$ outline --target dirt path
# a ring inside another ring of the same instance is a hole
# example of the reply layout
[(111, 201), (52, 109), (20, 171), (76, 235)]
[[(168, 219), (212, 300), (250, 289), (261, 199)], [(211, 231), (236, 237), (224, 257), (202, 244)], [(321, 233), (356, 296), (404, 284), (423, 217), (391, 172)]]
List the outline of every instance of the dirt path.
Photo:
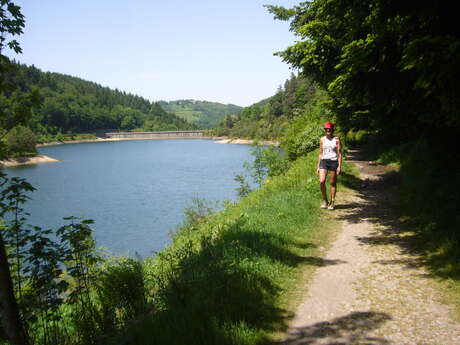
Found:
[(409, 234), (403, 230), (400, 221), (393, 219), (388, 207), (396, 175), (389, 167), (371, 164), (358, 159), (358, 153), (354, 152), (349, 158), (361, 169), (361, 187), (359, 192), (338, 203), (334, 216), (343, 224), (343, 230), (338, 237), (324, 258), (324, 265), (317, 270), (307, 296), (298, 309), (283, 344), (294, 345), (317, 345), (321, 344), (338, 345), (391, 345), (460, 345), (460, 323), (453, 321), (450, 307), (441, 303), (435, 281), (431, 278), (421, 264), (421, 258), (411, 251), (408, 242)]

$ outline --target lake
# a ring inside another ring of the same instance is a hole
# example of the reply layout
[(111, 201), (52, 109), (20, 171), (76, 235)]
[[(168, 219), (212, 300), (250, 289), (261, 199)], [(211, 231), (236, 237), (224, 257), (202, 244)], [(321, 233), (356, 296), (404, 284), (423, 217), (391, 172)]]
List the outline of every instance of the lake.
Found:
[(10, 169), (5, 169), (9, 176), (25, 177), (36, 189), (25, 207), (31, 214), (28, 218), (28, 223), (46, 228), (56, 229), (67, 222), (62, 217), (74, 216), (94, 220), (93, 228), (97, 246), (106, 247), (112, 254), (121, 254), (134, 256), (138, 252), (143, 258), (163, 249), (170, 241), (169, 233), (182, 223), (184, 209), (192, 204), (193, 198), (202, 198), (213, 204), (229, 199), (235, 200), (237, 184), (233, 179), (236, 174), (246, 172), (242, 166), (244, 161), (252, 161), (251, 147), (246, 145), (218, 144), (211, 140), (185, 139), (183, 140), (157, 140), (106, 142), (59, 145), (39, 148), (39, 153), (59, 160), (59, 162), (47, 163)]

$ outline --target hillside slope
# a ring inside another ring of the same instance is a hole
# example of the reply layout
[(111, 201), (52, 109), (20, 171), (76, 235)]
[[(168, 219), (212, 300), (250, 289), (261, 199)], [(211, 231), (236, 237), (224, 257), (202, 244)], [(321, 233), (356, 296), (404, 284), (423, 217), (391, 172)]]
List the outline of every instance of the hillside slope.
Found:
[(122, 130), (181, 130), (198, 128), (183, 119), (165, 111), (157, 104), (139, 96), (116, 89), (114, 90), (86, 80), (68, 75), (50, 72), (44, 72), (33, 66), (17, 64), (12, 72), (7, 75), (8, 81), (19, 87), (13, 92), (6, 92), (0, 99), (2, 107), (13, 109), (14, 104), (10, 104), (15, 94), (26, 94), (32, 91), (37, 91), (41, 100), (41, 105), (35, 109), (29, 125), (36, 134), (85, 133), (101, 129)]
[(169, 102), (163, 101), (158, 102), (165, 111), (173, 113), (181, 118), (202, 128), (211, 128), (215, 126), (228, 115), (235, 114), (239, 114), (243, 108), (239, 106), (231, 104), (223, 104), (215, 102), (192, 100), (178, 100)]

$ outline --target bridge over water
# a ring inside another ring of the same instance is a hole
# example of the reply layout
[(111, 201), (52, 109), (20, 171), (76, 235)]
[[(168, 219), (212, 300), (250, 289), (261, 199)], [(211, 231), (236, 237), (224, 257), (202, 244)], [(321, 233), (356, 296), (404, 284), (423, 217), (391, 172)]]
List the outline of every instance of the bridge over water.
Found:
[(105, 138), (122, 139), (164, 139), (197, 138), (210, 138), (204, 135), (206, 131), (200, 130), (191, 130), (189, 131), (163, 131), (141, 132), (113, 132), (105, 133)]

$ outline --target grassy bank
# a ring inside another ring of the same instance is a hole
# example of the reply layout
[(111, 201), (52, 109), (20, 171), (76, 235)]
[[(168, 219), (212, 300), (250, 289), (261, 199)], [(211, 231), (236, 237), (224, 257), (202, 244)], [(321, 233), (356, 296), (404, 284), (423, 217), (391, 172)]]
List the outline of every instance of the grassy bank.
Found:
[(368, 145), (365, 149), (368, 159), (377, 161), (387, 164), (397, 165), (400, 169), (399, 183), (395, 207), (393, 211), (395, 216), (399, 218), (399, 226), (412, 234), (412, 243), (414, 248), (421, 256), (420, 263), (428, 268), (433, 277), (437, 278), (442, 284), (447, 302), (456, 305), (459, 319), (460, 317), (460, 196), (456, 190), (457, 186), (459, 164), (458, 159), (452, 156), (450, 160), (446, 153), (421, 140), (396, 147), (389, 147)]
[(286, 328), (299, 295), (298, 286), (302, 286), (308, 278), (305, 273), (322, 264), (321, 253), (336, 231), (326, 212), (318, 207), (321, 198), (315, 169), (317, 153), (313, 152), (308, 157), (299, 159), (284, 176), (276, 177), (237, 203), (228, 205), (225, 209), (204, 219), (198, 217), (195, 223), (190, 223), (175, 234), (172, 245), (153, 258), (146, 261), (144, 266), (150, 294), (154, 303), (154, 311), (142, 320), (128, 328), (125, 333), (112, 342), (116, 344), (263, 344), (276, 333)]

